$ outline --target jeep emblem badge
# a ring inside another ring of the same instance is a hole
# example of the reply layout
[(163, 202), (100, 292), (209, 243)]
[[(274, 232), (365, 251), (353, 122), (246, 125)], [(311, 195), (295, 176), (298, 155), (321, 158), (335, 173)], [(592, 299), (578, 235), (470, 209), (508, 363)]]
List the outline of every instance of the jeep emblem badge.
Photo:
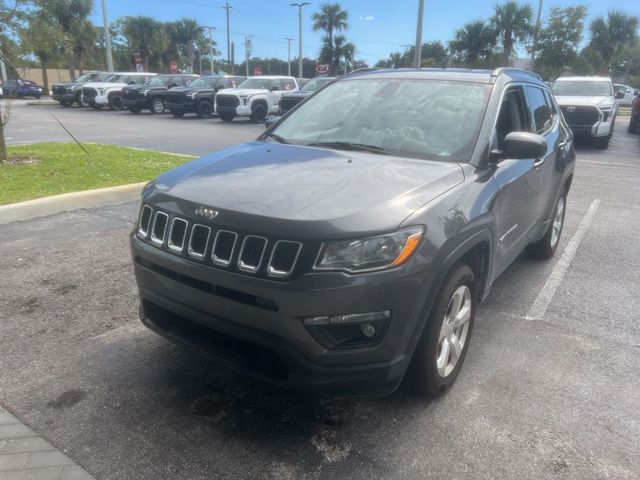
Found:
[(194, 213), (195, 215), (204, 217), (208, 219), (208, 220), (212, 220), (216, 218), (218, 216), (219, 212), (213, 209), (204, 207), (205, 206), (201, 206), (196, 209)]
[(571, 112), (569, 113), (575, 112), (576, 108), (575, 106), (571, 106), (567, 107), (567, 112)]

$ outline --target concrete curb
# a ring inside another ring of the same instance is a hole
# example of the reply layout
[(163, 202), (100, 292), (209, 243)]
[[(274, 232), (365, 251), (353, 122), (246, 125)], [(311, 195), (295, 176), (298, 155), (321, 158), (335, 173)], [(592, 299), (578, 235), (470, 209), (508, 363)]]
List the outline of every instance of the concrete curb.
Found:
[(68, 193), (0, 206), (0, 225), (16, 221), (20, 221), (78, 209), (90, 208), (116, 204), (137, 200), (146, 182)]

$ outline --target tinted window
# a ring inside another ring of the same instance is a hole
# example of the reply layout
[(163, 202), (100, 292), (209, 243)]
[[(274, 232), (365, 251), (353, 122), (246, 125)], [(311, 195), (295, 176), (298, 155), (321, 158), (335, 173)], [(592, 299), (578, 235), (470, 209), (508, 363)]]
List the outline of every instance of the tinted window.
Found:
[(297, 88), (295, 82), (291, 79), (282, 79), (281, 82), (281, 89), (286, 91), (287, 90), (294, 90)]
[(394, 155), (451, 161), (468, 161), (474, 148), (491, 86), (486, 84), (410, 79), (377, 79), (352, 79), (335, 82), (318, 92), (285, 118), (274, 131), (286, 142), (301, 145), (339, 142), (372, 146)]
[(592, 81), (575, 81), (566, 80), (554, 82), (553, 89), (554, 94), (560, 96), (613, 96), (612, 85), (609, 81), (598, 80)]
[(551, 109), (548, 104), (542, 89), (536, 87), (526, 86), (526, 94), (530, 111), (533, 117), (534, 133), (543, 134), (551, 127), (552, 121)]
[(503, 97), (501, 106), (496, 126), (496, 130), (498, 149), (503, 150), (503, 141), (507, 134), (520, 131), (525, 132), (530, 131), (529, 124), (529, 112), (527, 109), (522, 87), (515, 87), (507, 91)]

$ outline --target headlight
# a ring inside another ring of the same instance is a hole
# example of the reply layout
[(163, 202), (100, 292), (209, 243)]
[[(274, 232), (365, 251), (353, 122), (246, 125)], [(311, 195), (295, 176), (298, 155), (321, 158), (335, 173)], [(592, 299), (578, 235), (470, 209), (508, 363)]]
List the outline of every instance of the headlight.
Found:
[(196, 97), (197, 93), (198, 92), (192, 92), (194, 93), (190, 93), (186, 95), (188, 98), (193, 99)]
[(374, 270), (401, 265), (413, 254), (419, 245), (424, 233), (424, 227), (416, 226), (401, 230), (397, 232), (364, 239), (337, 241), (328, 242), (323, 244), (317, 261), (314, 267), (315, 270), (346, 270), (352, 272), (357, 272)]

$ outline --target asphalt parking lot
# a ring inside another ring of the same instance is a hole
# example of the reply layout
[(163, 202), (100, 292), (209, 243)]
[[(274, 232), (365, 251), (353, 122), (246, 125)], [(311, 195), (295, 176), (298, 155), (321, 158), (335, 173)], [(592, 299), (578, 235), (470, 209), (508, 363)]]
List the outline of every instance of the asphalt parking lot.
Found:
[[(640, 479), (640, 236), (640, 136), (626, 134), (626, 117), (620, 117), (609, 151), (598, 150), (585, 143), (577, 146), (577, 165), (561, 244), (554, 260), (542, 264), (522, 256), (502, 275), (480, 310), (465, 365), (455, 386), (444, 398), (434, 401), (419, 400), (402, 391), (380, 398), (321, 396), (278, 390), (227, 371), (164, 340), (142, 327), (137, 318), (137, 293), (127, 244), (137, 206), (130, 204), (79, 211), (0, 226), (0, 403), (99, 479), (318, 479), (322, 478), (403, 479), (441, 478), (462, 479)], [(101, 141), (187, 153), (201, 153), (256, 136), (262, 127), (250, 124), (133, 116), (126, 112), (51, 109), (67, 123), (90, 130), (83, 141)], [(36, 129), (38, 139), (64, 140), (48, 123), (41, 130), (29, 107), (20, 105), (9, 129), (10, 142), (21, 143), (32, 137), (22, 129)], [(188, 150), (195, 131), (199, 147)]]
[(137, 115), (126, 111), (112, 111), (105, 109), (97, 112), (89, 108), (70, 107), (66, 108), (59, 105), (29, 105), (30, 100), (15, 100), (10, 102), (12, 114), (6, 131), (7, 144), (17, 144), (43, 142), (62, 142), (74, 141), (60, 123), (80, 142), (104, 143), (156, 150), (162, 150), (191, 155), (201, 155), (258, 137), (264, 129), (264, 125), (253, 124), (248, 119), (237, 119), (230, 123), (224, 123), (216, 117), (208, 120), (202, 120), (193, 115), (187, 115), (183, 118), (176, 118), (168, 114), (157, 116), (145, 111)]

